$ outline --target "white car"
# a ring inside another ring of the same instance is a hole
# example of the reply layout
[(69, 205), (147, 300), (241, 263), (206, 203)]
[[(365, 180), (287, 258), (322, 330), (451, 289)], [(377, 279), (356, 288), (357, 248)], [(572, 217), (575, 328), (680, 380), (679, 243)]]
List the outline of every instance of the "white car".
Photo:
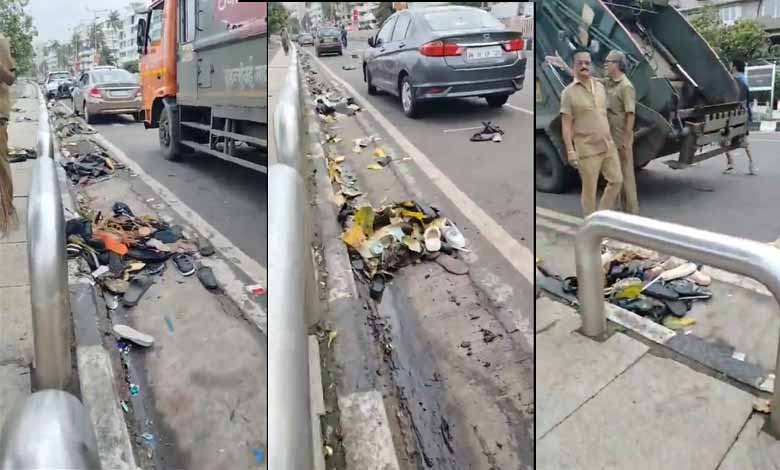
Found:
[(47, 76), (44, 86), (45, 90), (45, 94), (47, 99), (55, 99), (58, 95), (58, 88), (61, 83), (71, 78), (69, 72), (50, 72)]

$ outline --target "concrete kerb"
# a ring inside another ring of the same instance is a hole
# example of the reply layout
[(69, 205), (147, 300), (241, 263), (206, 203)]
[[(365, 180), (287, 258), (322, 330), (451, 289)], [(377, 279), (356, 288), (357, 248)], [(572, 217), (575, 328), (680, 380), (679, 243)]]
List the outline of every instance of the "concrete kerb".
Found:
[[(342, 366), (348, 359), (366, 362), (360, 367), (355, 367), (349, 380), (339, 380), (337, 390), (339, 411), (347, 463), (352, 469), (373, 468), (388, 470), (400, 469), (398, 462), (383, 397), (374, 387), (376, 380), (373, 373), (377, 368), (371, 364), (377, 359), (365, 356), (365, 351), (370, 351), (372, 342), (364, 323), (360, 317), (362, 308), (347, 249), (341, 239), (341, 229), (337, 222), (337, 208), (334, 203), (335, 197), (325, 163), (325, 150), (322, 144), (322, 136), (315, 116), (308, 125), (308, 141), (306, 145), (310, 152), (310, 162), (314, 168), (316, 189), (314, 204), (320, 226), (320, 234), (323, 241), (323, 256), (328, 275), (327, 303), (330, 319), (337, 318), (352, 324), (351, 335), (340, 335), (333, 350), (337, 361)], [(305, 98), (304, 115), (311, 115), (314, 104), (307, 81), (301, 80)]]
[[(81, 344), (76, 340), (76, 358), (82, 402), (89, 411), (96, 433), (101, 464), (105, 468), (121, 470), (137, 470), (129, 433), (122, 412), (119, 407), (120, 399), (114, 384), (115, 376), (108, 351), (100, 344)], [(71, 309), (74, 320), (78, 317), (87, 318), (94, 318), (98, 307), (96, 300), (98, 295), (95, 286), (81, 282), (69, 275), (69, 284), (71, 291), (81, 292), (79, 296), (71, 299)], [(55, 132), (51, 131), (58, 178), (65, 220), (78, 214), (70, 184), (64, 170), (60, 164), (60, 143)], [(54, 129), (50, 113), (49, 128)], [(39, 95), (39, 99), (45, 103), (45, 98)], [(92, 301), (78, 301), (87, 298)]]

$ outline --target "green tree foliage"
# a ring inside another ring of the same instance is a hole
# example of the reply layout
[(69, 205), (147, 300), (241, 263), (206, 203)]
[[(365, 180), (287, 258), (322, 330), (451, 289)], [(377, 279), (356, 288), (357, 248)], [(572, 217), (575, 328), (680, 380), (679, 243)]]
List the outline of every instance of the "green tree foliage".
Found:
[(33, 40), (37, 35), (37, 31), (33, 24), (32, 17), (25, 10), (30, 0), (0, 0), (0, 31), (8, 38), (10, 45), (11, 53), (15, 60), (17, 65), (17, 74), (22, 74), (32, 70), (34, 66), (34, 57)]
[(691, 18), (691, 23), (716, 52), (724, 63), (728, 63), (733, 59), (742, 59), (748, 61), (765, 56), (769, 48), (769, 43), (767, 34), (755, 20), (739, 20), (732, 25), (727, 26), (722, 23), (716, 9), (707, 6), (698, 14)]
[(110, 11), (107, 23), (113, 30), (117, 30), (121, 28), (122, 24), (119, 11), (114, 10)]
[(281, 31), (282, 27), (286, 25), (289, 15), (285, 7), (279, 2), (269, 2), (268, 23), (269, 32), (273, 34)]
[(392, 2), (380, 2), (378, 6), (374, 11), (374, 15), (379, 26), (390, 16), (394, 13)]
[(104, 44), (99, 50), (100, 58), (100, 65), (116, 65), (116, 59), (113, 54), (111, 50), (108, 46)]
[(127, 62), (126, 63), (122, 65), (122, 68), (132, 73), (138, 73), (139, 71), (139, 63), (138, 59), (133, 61)]

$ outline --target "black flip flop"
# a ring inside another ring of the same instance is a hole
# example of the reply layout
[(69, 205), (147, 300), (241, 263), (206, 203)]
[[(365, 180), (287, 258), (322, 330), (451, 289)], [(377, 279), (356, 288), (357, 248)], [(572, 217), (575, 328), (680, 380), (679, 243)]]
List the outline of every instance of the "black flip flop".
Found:
[(150, 276), (143, 274), (139, 274), (131, 281), (128, 288), (123, 297), (123, 305), (126, 307), (132, 307), (136, 306), (144, 294), (154, 282)]
[(206, 257), (211, 256), (215, 253), (214, 247), (213, 246), (208, 239), (204, 237), (199, 237), (197, 243), (198, 243), (199, 251), (201, 255)]
[(210, 267), (204, 266), (200, 266), (197, 271), (197, 276), (200, 281), (204, 287), (210, 290), (214, 290), (219, 287), (213, 272)]
[(163, 262), (168, 259), (171, 253), (167, 253), (147, 248), (142, 249), (140, 248), (129, 248), (127, 255), (130, 258), (149, 263), (154, 263)]
[(179, 253), (174, 255), (172, 259), (179, 273), (184, 276), (189, 276), (195, 273), (195, 269), (194, 262), (193, 258), (189, 255), (185, 253)]

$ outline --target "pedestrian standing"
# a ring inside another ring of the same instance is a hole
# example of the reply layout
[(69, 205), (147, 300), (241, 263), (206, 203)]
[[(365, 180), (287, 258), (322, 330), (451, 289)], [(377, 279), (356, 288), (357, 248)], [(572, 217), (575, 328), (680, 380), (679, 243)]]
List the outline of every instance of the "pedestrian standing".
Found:
[(622, 175), (619, 158), (611, 135), (607, 112), (607, 98), (604, 86), (591, 77), (591, 55), (586, 49), (577, 49), (573, 56), (574, 81), (564, 89), (561, 98), (562, 136), (567, 153), (568, 163), (578, 170), (582, 181), (581, 203), (585, 217), (596, 210), (597, 187), (600, 174), (604, 176), (607, 183), (599, 205), (599, 210), (611, 209), (619, 196), (622, 184)]
[(347, 33), (346, 29), (344, 25), (342, 25), (341, 28), (341, 37), (344, 49), (345, 48), (347, 48)]
[[(750, 105), (751, 98), (747, 81), (745, 74), (745, 62), (738, 59), (732, 60), (732, 72), (738, 86), (739, 92), (739, 100), (745, 104), (748, 116), (748, 130), (749, 124), (752, 120), (752, 113)], [(740, 143), (741, 147), (745, 152), (748, 158), (749, 164), (748, 175), (757, 175), (758, 169), (755, 167), (746, 137), (743, 137)], [(725, 174), (731, 173), (734, 169), (733, 159), (730, 152), (726, 152), (727, 162), (727, 167), (724, 171)]]
[(0, 237), (17, 227), (18, 221), (13, 202), (13, 182), (8, 153), (8, 139), (7, 126), (10, 115), (10, 87), (15, 81), (16, 65), (10, 51), (10, 43), (4, 35), (0, 32)]
[(289, 37), (286, 27), (283, 27), (281, 33), (281, 40), (285, 55), (288, 55), (290, 46)]
[(604, 66), (607, 78), (602, 81), (606, 88), (608, 117), (612, 138), (617, 148), (622, 170), (623, 182), (620, 200), (624, 211), (633, 214), (639, 214), (639, 209), (633, 153), (636, 95), (634, 87), (626, 75), (628, 64), (625, 54), (614, 49), (607, 56), (604, 62)]

